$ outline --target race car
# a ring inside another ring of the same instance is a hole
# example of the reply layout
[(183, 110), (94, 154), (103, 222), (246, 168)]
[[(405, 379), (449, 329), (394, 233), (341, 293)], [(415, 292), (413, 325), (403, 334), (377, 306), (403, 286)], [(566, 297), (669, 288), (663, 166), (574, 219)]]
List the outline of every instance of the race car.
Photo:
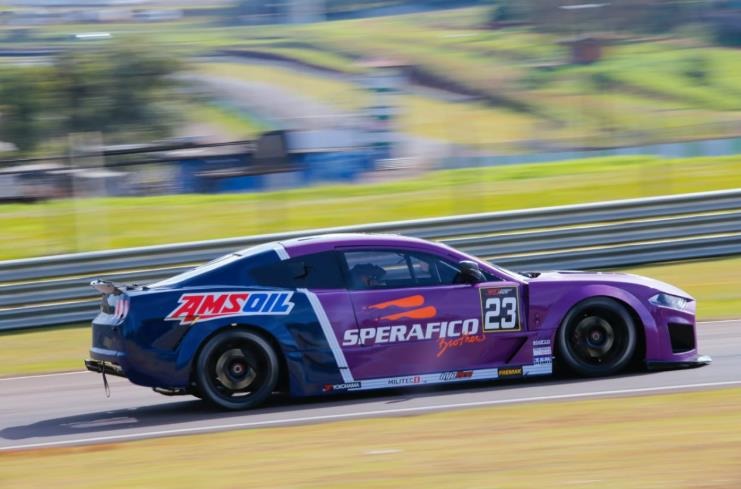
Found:
[(398, 235), (336, 234), (305, 237), (260, 245), (232, 253), (165, 280), (143, 286), (126, 286), (98, 280), (90, 284), (102, 294), (101, 311), (93, 321), (91, 358), (85, 361), (88, 370), (127, 377), (132, 382), (165, 394), (192, 394), (231, 411), (256, 407), (274, 392), (282, 391), (296, 397), (395, 387), (547, 375), (559, 366), (582, 376), (610, 375), (636, 365), (647, 368), (700, 366), (711, 361), (697, 352), (694, 298), (680, 289), (652, 279), (621, 273), (571, 272), (515, 273), (438, 243)]

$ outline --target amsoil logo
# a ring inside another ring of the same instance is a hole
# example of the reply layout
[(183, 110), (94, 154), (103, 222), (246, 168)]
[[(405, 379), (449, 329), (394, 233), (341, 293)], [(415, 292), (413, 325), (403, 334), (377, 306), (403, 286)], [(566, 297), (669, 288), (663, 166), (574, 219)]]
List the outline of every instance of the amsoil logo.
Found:
[(170, 321), (180, 321), (180, 325), (189, 325), (199, 322), (221, 318), (256, 315), (285, 315), (290, 313), (294, 306), (290, 300), (294, 292), (219, 292), (215, 293), (199, 293), (183, 294), (179, 299), (179, 305), (164, 319)]

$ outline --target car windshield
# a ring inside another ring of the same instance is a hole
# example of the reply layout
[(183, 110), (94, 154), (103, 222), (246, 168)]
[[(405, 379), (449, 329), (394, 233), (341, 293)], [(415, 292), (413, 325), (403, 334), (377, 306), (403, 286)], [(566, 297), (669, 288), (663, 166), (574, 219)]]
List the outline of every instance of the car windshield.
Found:
[(506, 268), (497, 265), (486, 259), (466, 253), (460, 251), (446, 245), (442, 244), (442, 246), (449, 249), (455, 253), (461, 254), (468, 259), (478, 263), (482, 263), (495, 270), (506, 277), (510, 277), (522, 282), (527, 282), (528, 278), (526, 276)]

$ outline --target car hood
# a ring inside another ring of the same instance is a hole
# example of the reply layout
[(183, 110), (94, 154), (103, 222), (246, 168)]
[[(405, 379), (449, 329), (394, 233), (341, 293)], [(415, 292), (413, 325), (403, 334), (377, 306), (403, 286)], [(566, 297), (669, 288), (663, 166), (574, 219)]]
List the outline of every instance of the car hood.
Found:
[(617, 286), (623, 285), (642, 286), (657, 291), (690, 299), (694, 298), (685, 291), (679, 288), (667, 283), (647, 277), (633, 274), (617, 272), (594, 272), (572, 271), (548, 271), (541, 273), (530, 279), (530, 283), (582, 283), (616, 285)]

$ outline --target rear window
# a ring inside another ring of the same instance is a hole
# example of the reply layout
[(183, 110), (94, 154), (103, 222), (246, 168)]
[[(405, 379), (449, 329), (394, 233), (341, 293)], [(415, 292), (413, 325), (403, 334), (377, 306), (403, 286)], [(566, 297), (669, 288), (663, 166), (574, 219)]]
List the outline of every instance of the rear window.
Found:
[(230, 254), (220, 257), (205, 264), (172, 277), (150, 285), (150, 287), (161, 287), (191, 285), (258, 285), (246, 279), (243, 271), (281, 261), (274, 250), (267, 251), (257, 248), (257, 253), (251, 255), (244, 252)]
[(269, 287), (323, 289), (339, 289), (344, 287), (344, 282), (336, 253), (330, 251), (302, 256), (278, 262), (250, 268), (247, 272), (247, 280), (250, 285), (257, 285)]

